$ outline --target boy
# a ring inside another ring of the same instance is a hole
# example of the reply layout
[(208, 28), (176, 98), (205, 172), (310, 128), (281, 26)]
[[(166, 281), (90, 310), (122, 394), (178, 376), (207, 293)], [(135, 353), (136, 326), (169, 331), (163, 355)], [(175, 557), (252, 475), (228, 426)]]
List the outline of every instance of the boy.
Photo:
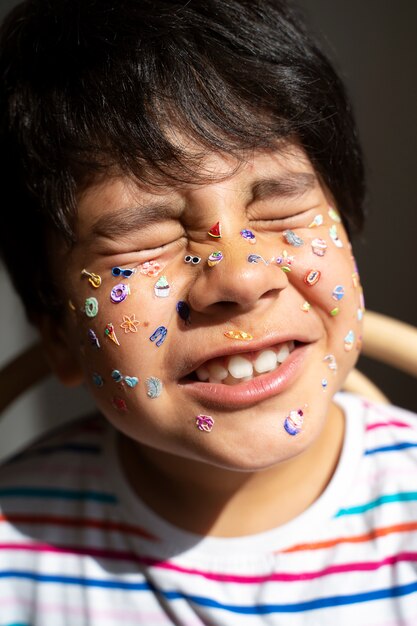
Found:
[(350, 109), (340, 82), (286, 3), (276, 0), (147, 1), (143, 0), (65, 1), (26, 0), (7, 20), (1, 33), (1, 165), (3, 202), (9, 208), (2, 229), (2, 253), (31, 319), (40, 330), (52, 369), (66, 385), (87, 384), (103, 417), (85, 418), (40, 442), (2, 468), (0, 480), (1, 524), (0, 625), (158, 624), (410, 624), (417, 620), (417, 489), (414, 416), (398, 409), (380, 409), (351, 396), (334, 395), (355, 363), (360, 349), (363, 300), (347, 232), (362, 223), (363, 177), (361, 157)]

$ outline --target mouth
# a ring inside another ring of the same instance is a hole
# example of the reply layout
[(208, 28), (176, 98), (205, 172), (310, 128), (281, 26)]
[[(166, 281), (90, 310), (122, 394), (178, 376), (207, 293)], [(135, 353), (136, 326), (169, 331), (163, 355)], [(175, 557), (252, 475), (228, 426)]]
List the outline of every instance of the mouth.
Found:
[(203, 363), (187, 376), (181, 380), (181, 383), (196, 381), (227, 385), (231, 386), (252, 380), (257, 377), (276, 370), (285, 362), (297, 346), (301, 343), (291, 340), (258, 351), (242, 353), (210, 359)]
[(266, 399), (276, 396), (292, 385), (301, 374), (308, 354), (313, 347), (313, 343), (305, 343), (294, 340), (289, 340), (255, 352), (243, 352), (233, 355), (213, 358), (202, 363), (195, 369), (178, 381), (179, 386), (185, 393), (209, 408), (232, 410), (245, 408), (253, 406)]

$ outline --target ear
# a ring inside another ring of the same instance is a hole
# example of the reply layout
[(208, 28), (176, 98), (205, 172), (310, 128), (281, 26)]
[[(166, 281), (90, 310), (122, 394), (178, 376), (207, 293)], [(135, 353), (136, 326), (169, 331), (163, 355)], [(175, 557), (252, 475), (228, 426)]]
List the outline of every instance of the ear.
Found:
[(81, 385), (84, 380), (83, 372), (79, 360), (79, 354), (76, 349), (77, 343), (70, 331), (67, 331), (65, 320), (60, 321), (46, 315), (35, 321), (40, 333), (47, 360), (52, 371), (65, 386), (74, 387)]

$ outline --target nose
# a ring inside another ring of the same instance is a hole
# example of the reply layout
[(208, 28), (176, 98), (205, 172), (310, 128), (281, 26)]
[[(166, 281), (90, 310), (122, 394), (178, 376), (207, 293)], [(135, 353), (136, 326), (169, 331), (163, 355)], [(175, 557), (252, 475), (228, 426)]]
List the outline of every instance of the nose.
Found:
[(267, 262), (267, 258), (239, 246), (236, 250), (231, 248), (222, 250), (223, 260), (212, 268), (206, 262), (204, 268), (202, 268), (189, 293), (188, 300), (192, 310), (207, 314), (214, 314), (227, 311), (231, 314), (237, 314), (246, 312), (275, 297), (288, 286), (288, 278), (275, 262)]

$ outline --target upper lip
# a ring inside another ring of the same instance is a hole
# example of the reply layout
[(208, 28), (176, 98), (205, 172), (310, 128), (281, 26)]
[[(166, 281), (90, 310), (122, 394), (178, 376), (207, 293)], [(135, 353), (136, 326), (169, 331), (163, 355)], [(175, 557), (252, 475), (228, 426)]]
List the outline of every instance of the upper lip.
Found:
[(227, 339), (227, 341), (234, 341), (236, 345), (218, 347), (193, 360), (189, 359), (184, 365), (184, 371), (180, 377), (183, 378), (190, 374), (206, 362), (215, 358), (224, 357), (228, 357), (239, 354), (251, 352), (256, 352), (267, 349), (280, 344), (291, 341), (296, 341), (305, 344), (313, 342), (317, 340), (301, 333), (297, 334), (291, 333), (276, 335), (270, 335), (260, 340), (243, 341), (237, 340), (231, 340)]

